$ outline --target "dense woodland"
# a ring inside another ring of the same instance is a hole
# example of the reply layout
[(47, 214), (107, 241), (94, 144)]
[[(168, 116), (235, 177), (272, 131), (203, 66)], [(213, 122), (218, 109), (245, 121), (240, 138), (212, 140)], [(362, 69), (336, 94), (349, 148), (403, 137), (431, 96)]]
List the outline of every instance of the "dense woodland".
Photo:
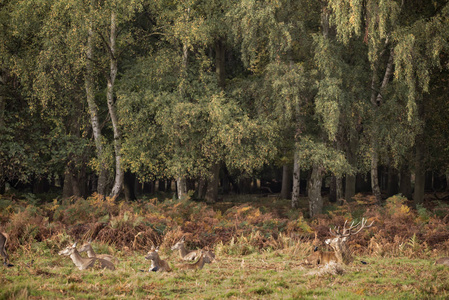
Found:
[(191, 197), (216, 203), (224, 193), (279, 192), (297, 208), (300, 194), (308, 196), (310, 217), (323, 211), (323, 193), (328, 193), (331, 201), (351, 200), (357, 192), (371, 192), (378, 204), (388, 196), (401, 193), (417, 205), (423, 203), (425, 190), (446, 190), (449, 179), (449, 3), (442, 0), (326, 0), (211, 0), (207, 1), (127, 0), (102, 1), (98, 0), (5, 0), (0, 5), (0, 194), (13, 190), (42, 193), (57, 189), (63, 197), (86, 197), (93, 194), (134, 199), (143, 193), (172, 190), (180, 198)]

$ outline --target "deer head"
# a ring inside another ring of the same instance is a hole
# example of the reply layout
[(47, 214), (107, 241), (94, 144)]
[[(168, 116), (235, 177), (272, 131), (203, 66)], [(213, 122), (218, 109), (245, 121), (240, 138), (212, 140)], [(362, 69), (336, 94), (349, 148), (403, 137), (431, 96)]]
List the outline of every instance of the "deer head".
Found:
[(354, 222), (351, 223), (348, 228), (346, 228), (348, 221), (346, 220), (342, 229), (339, 227), (333, 230), (330, 227), (330, 234), (336, 237), (335, 238), (326, 240), (325, 243), (331, 246), (335, 252), (335, 254), (340, 263), (348, 264), (352, 261), (352, 257), (347, 248), (346, 243), (347, 240), (350, 236), (358, 234), (362, 229), (371, 227), (373, 225), (374, 221), (370, 224), (366, 226), (367, 220), (363, 218), (361, 222), (354, 224)]
[(183, 236), (176, 244), (171, 247), (171, 250), (176, 250), (180, 249), (184, 246), (185, 240), (185, 236)]

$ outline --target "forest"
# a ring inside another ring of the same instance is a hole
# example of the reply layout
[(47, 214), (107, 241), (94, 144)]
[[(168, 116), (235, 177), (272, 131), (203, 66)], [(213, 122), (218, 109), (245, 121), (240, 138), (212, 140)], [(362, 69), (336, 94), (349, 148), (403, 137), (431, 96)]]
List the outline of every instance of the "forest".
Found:
[[(0, 3), (0, 253), (5, 265), (0, 268), (0, 299), (86, 298), (91, 299), (164, 299), (169, 298), (222, 299), (447, 299), (449, 295), (449, 78), (449, 1), (442, 0), (81, 0), (5, 0)], [(70, 256), (87, 241), (98, 252), (109, 253), (117, 259), (112, 263), (82, 254), (77, 262)], [(181, 241), (187, 249), (201, 253), (196, 263), (182, 265)], [(107, 266), (108, 270), (86, 269), (93, 262)], [(159, 257), (168, 263), (157, 266)]]
[(307, 195), (310, 217), (323, 213), (323, 192), (328, 193), (331, 201), (350, 201), (357, 192), (371, 193), (379, 204), (385, 198), (400, 193), (418, 205), (423, 203), (425, 191), (443, 191), (448, 188), (448, 64), (449, 8), (446, 1), (299, 0), (171, 1), (79, 1), (11, 1), (1, 3), (0, 193), (10, 188), (39, 194), (57, 188), (63, 197), (86, 197), (93, 194), (134, 199), (144, 193), (174, 190), (178, 199), (188, 196), (214, 203), (222, 197), (218, 194), (258, 192), (281, 193), (281, 198), (290, 199), (292, 208), (298, 207), (300, 194)]

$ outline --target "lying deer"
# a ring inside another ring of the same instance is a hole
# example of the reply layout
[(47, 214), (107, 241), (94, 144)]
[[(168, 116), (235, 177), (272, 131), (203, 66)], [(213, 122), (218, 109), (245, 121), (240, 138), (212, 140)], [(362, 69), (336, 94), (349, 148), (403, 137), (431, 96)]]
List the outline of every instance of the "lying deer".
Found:
[(374, 222), (367, 226), (366, 221), (368, 220), (362, 219), (363, 220), (355, 225), (353, 221), (349, 227), (350, 228), (346, 228), (347, 220), (346, 220), (342, 230), (338, 227), (334, 232), (330, 227), (330, 232), (335, 238), (326, 240), (325, 243), (331, 246), (334, 251), (328, 252), (316, 251), (311, 255), (305, 259), (305, 263), (309, 264), (318, 265), (318, 264), (323, 265), (328, 264), (331, 262), (336, 262), (342, 264), (348, 264), (352, 262), (352, 255), (348, 248), (347, 250), (346, 242), (349, 236), (358, 234), (363, 228), (368, 228), (372, 226)]
[(145, 257), (146, 260), (151, 260), (152, 262), (149, 272), (169, 272), (172, 270), (171, 269), (168, 263), (160, 258), (158, 252), (158, 246), (155, 250), (154, 246), (147, 254)]
[(7, 241), (9, 238), (8, 234), (4, 232), (0, 232), (0, 253), (3, 257), (4, 258), (4, 262), (3, 264), (8, 267), (12, 267), (13, 265), (9, 263), (9, 256), (6, 251), (6, 245)]
[(341, 232), (339, 227), (333, 231), (330, 227), (330, 232), (335, 238), (326, 240), (325, 243), (331, 246), (334, 250), (335, 255), (338, 263), (343, 264), (347, 264), (351, 263), (353, 259), (352, 254), (347, 247), (346, 242), (349, 237), (357, 234), (363, 229), (372, 227), (374, 220), (370, 225), (366, 225), (367, 220), (362, 217), (362, 221), (356, 224), (355, 225), (353, 221), (349, 227), (350, 228), (346, 228), (347, 220), (345, 222)]
[(90, 269), (88, 268), (102, 269), (106, 268), (111, 270), (115, 270), (114, 264), (110, 261), (99, 258), (94, 257), (90, 258), (85, 258), (81, 257), (81, 256), (76, 248), (76, 241), (71, 247), (70, 245), (57, 253), (60, 255), (69, 256), (72, 260), (75, 265), (81, 270)]
[[(193, 261), (199, 258), (199, 252), (197, 251), (188, 251), (185, 247), (185, 236), (183, 236), (176, 244), (171, 247), (171, 251), (178, 250), (179, 250), (179, 253), (182, 260)], [(209, 263), (215, 261), (215, 254), (211, 251), (203, 251), (204, 255), (208, 256), (209, 260), (208, 258)]]
[(185, 247), (185, 237), (183, 236), (176, 244), (171, 247), (171, 249), (172, 251), (179, 250), (179, 252), (181, 259), (191, 261), (196, 260), (198, 257), (198, 252), (196, 251), (188, 251)]
[(190, 263), (184, 264), (180, 266), (179, 267), (180, 270), (190, 270), (188, 269), (194, 270), (201, 269), (203, 268), (205, 263), (210, 263), (213, 261), (210, 256), (206, 254), (206, 251), (200, 250), (199, 251), (199, 259), (194, 263)]
[(308, 264), (315, 265), (313, 266), (319, 265), (323, 265), (328, 264), (333, 261), (336, 262), (338, 261), (337, 256), (336, 258), (335, 252), (325, 252), (317, 250), (311, 255), (305, 259), (305, 263)]
[(440, 259), (436, 260), (435, 265), (439, 265), (438, 264), (449, 266), (449, 257), (441, 257), (443, 258), (438, 258)]
[(96, 254), (93, 249), (91, 243), (91, 241), (87, 241), (89, 242), (84, 243), (80, 249), (78, 250), (80, 253), (83, 252), (87, 252), (87, 256), (90, 258), (99, 258), (112, 262), (118, 263), (119, 261), (118, 259), (111, 255), (107, 254)]

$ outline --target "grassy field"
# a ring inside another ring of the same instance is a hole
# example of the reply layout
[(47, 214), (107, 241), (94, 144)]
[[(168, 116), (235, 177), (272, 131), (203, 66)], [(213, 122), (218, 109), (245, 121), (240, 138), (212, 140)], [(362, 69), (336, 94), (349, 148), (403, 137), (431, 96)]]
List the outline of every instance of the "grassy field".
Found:
[[(149, 267), (149, 263), (144, 260), (144, 253), (132, 253), (114, 252), (121, 259), (115, 271), (103, 270), (78, 270), (69, 258), (52, 254), (49, 250), (37, 250), (29, 249), (30, 254), (12, 255), (15, 267), (7, 268), (3, 267), (0, 274), (0, 299), (42, 299), (46, 298), (101, 299), (214, 299), (222, 298), (233, 299), (427, 299), (449, 299), (449, 267), (433, 265), (433, 260), (409, 259), (404, 257), (392, 258), (358, 257), (351, 265), (343, 267), (336, 272), (332, 269), (307, 267), (302, 264), (303, 258), (293, 254), (294, 249), (257, 253), (244, 256), (220, 255), (215, 263), (206, 265), (202, 270), (183, 271), (176, 269), (180, 263), (177, 253), (161, 253), (161, 258), (167, 259), (173, 269), (171, 273), (147, 272), (140, 271)], [(359, 260), (364, 260), (368, 264), (362, 264)]]
[[(219, 203), (212, 207), (198, 202), (149, 199), (130, 203), (98, 200), (98, 198), (44, 201), (14, 196), (2, 196), (0, 200), (0, 228), (10, 234), (8, 249), (13, 267), (0, 266), (0, 299), (249, 299), (449, 299), (449, 267), (434, 265), (436, 258), (449, 255), (448, 204), (436, 202), (416, 210), (410, 208), (403, 197), (390, 197), (382, 207), (370, 204), (370, 199), (362, 197), (344, 206), (328, 206), (326, 214), (314, 219), (304, 219), (305, 210), (290, 211), (289, 202), (273, 198), (246, 200), (241, 198)], [(362, 216), (376, 222), (374, 226), (351, 238), (349, 245), (356, 255), (351, 265), (316, 268), (307, 267), (303, 262), (313, 249), (313, 238), (316, 231), (321, 242), (328, 237), (330, 226), (343, 224), (345, 220), (360, 220)], [(68, 257), (58, 255), (58, 251), (75, 241), (82, 242), (94, 237), (93, 245), (96, 252), (112, 254), (120, 260), (115, 270), (78, 270)], [(196, 271), (183, 271), (178, 268), (181, 263), (178, 253), (169, 249), (183, 235), (187, 236), (188, 248), (193, 249), (205, 247), (214, 250), (217, 256), (216, 262)], [(161, 258), (168, 261), (173, 269), (171, 273), (147, 272), (150, 263), (143, 258), (151, 245), (159, 245)]]

